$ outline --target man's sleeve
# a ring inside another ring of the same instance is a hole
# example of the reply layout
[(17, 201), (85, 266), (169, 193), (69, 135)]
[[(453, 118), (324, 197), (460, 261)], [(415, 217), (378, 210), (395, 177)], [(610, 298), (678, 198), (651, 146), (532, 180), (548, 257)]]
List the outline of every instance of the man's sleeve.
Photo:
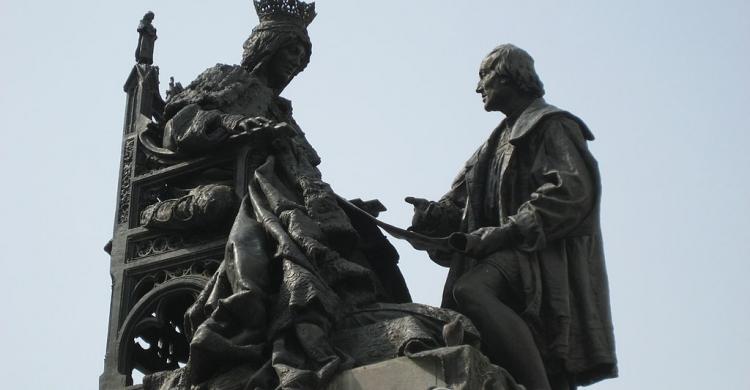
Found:
[(528, 200), (520, 206), (517, 213), (509, 218), (523, 237), (519, 249), (530, 251), (542, 249), (548, 242), (563, 238), (578, 228), (594, 209), (597, 197), (598, 188), (591, 170), (596, 169), (588, 164), (584, 154), (588, 153), (586, 142), (579, 124), (568, 118), (551, 118), (539, 125), (544, 126), (538, 151), (532, 165), (530, 180), (536, 187)]
[(467, 195), (465, 181), (466, 167), (464, 167), (453, 181), (450, 191), (445, 194), (436, 202), (432, 202), (428, 207), (427, 211), (430, 225), (425, 233), (430, 236), (439, 237), (446, 236), (452, 233), (459, 231), (466, 202)]

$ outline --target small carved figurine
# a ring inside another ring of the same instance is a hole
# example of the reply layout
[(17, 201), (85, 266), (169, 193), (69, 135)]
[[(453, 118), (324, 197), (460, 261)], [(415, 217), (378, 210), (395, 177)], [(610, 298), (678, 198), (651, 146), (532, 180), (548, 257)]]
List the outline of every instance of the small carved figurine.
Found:
[(137, 30), (140, 36), (135, 54), (135, 59), (138, 64), (146, 64), (150, 65), (153, 64), (153, 58), (155, 42), (157, 38), (157, 30), (152, 24), (154, 17), (154, 12), (148, 11), (140, 22)]
[(168, 101), (174, 96), (181, 92), (184, 88), (180, 82), (175, 83), (174, 77), (170, 77), (169, 88), (166, 92), (166, 100)]

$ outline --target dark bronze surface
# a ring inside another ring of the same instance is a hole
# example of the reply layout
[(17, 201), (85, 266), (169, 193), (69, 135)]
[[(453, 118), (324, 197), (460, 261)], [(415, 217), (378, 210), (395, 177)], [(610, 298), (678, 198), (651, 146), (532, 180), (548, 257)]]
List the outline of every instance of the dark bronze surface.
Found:
[(484, 351), (493, 362), (508, 369), (520, 383), (533, 390), (574, 388), (617, 375), (613, 333), (599, 219), (600, 183), (597, 165), (586, 144), (594, 138), (584, 123), (573, 115), (548, 104), (542, 99), (544, 88), (534, 69), (533, 59), (522, 49), (507, 44), (496, 47), (481, 63), (477, 88), (487, 111), (501, 111), (506, 117), (468, 162), (447, 194), (435, 202), (413, 197), (405, 198), (415, 209), (411, 230), (435, 237), (446, 237), (451, 246), (447, 248), (425, 245), (423, 241), (412, 243), (415, 248), (427, 250), (434, 262), (450, 268), (443, 296), (443, 306), (457, 310), (470, 318), (480, 331)]

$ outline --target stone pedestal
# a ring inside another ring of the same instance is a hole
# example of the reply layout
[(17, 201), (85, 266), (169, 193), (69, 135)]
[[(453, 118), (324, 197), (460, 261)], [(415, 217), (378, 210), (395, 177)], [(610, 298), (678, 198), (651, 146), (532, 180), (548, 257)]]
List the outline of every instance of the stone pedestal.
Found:
[(504, 369), (491, 364), (487, 358), (475, 348), (467, 346), (441, 348), (414, 354), (409, 357), (401, 357), (344, 371), (335, 377), (325, 390), (436, 390), (440, 389), (461, 390), (523, 390)]

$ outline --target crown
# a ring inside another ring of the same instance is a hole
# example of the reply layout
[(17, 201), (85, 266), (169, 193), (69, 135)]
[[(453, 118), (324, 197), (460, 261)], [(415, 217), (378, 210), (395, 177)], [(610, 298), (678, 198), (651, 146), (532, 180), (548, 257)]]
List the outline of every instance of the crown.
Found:
[(261, 22), (268, 21), (290, 21), (301, 24), (305, 28), (312, 22), (316, 15), (314, 2), (309, 4), (298, 0), (254, 0), (256, 11)]

